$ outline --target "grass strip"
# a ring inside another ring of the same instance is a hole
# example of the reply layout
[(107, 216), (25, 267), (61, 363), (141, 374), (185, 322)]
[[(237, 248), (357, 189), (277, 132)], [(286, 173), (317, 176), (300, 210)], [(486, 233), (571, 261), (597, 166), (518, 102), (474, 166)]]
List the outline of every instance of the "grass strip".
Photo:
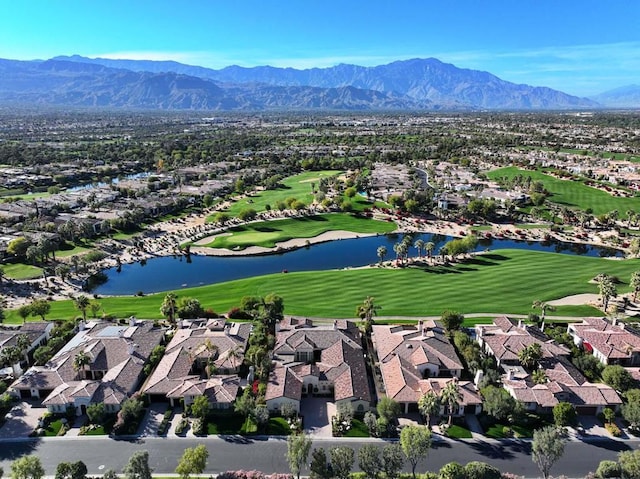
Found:
[(248, 224), (229, 229), (230, 236), (219, 236), (205, 247), (233, 249), (240, 250), (250, 246), (274, 247), (277, 243), (296, 238), (311, 238), (329, 231), (343, 230), (358, 233), (388, 233), (397, 229), (394, 223), (370, 219), (363, 217), (340, 213), (336, 213), (297, 218), (292, 218)]

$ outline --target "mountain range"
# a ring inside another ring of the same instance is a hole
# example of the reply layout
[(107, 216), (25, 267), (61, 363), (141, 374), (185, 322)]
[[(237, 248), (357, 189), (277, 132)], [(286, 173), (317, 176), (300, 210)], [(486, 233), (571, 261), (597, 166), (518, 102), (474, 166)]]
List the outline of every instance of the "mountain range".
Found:
[[(608, 103), (610, 96), (599, 100), (581, 98), (548, 88), (511, 83), (487, 72), (459, 68), (432, 58), (408, 60), (372, 67), (341, 64), (333, 67), (300, 70), (267, 66), (248, 68), (232, 66), (217, 70), (167, 61), (92, 59), (75, 55), (32, 61), (0, 60), (0, 103), (140, 109), (176, 109), (240, 111), (287, 110), (518, 110), (591, 109)], [(625, 101), (618, 95), (619, 107)]]

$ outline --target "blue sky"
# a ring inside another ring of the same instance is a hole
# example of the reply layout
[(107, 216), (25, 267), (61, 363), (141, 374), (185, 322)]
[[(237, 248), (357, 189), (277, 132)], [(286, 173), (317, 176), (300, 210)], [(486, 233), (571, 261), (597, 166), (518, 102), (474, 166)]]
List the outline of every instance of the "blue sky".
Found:
[(19, 0), (2, 2), (0, 13), (0, 58), (23, 59), (44, 59), (59, 55), (77, 54), (93, 57), (148, 59), (171, 59), (185, 63), (218, 68), (234, 64), (245, 66), (269, 65), (298, 68), (323, 67), (344, 63), (372, 66), (403, 59), (434, 57), (457, 66), (488, 71), (508, 81), (555, 88), (575, 95), (589, 95), (632, 83), (640, 84), (640, 1), (634, 0), (368, 0), (250, 0), (99, 0)]

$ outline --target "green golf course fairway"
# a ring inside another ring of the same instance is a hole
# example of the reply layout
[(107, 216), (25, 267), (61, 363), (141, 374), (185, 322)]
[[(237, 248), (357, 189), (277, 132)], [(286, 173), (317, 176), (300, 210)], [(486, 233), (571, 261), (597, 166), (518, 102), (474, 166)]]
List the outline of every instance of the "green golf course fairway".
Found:
[(488, 172), (487, 177), (494, 180), (500, 177), (512, 178), (519, 174), (525, 177), (530, 177), (535, 181), (542, 181), (546, 189), (553, 194), (548, 201), (583, 210), (591, 208), (595, 215), (603, 214), (615, 210), (623, 214), (628, 210), (640, 210), (640, 197), (616, 197), (604, 191), (586, 185), (580, 181), (562, 180), (537, 171), (523, 170), (516, 167), (507, 167)]
[(334, 213), (297, 218), (293, 218), (255, 223), (230, 228), (226, 232), (231, 236), (220, 236), (204, 247), (235, 249), (243, 249), (249, 246), (275, 247), (277, 243), (296, 238), (311, 238), (326, 232), (342, 230), (357, 233), (390, 233), (396, 229), (395, 223), (377, 220), (340, 213)]
[[(343, 172), (336, 170), (327, 170), (325, 171), (310, 171), (286, 178), (281, 181), (283, 188), (262, 191), (251, 196), (234, 202), (226, 212), (233, 217), (237, 216), (243, 209), (251, 208), (259, 212), (266, 211), (266, 205), (270, 205), (273, 209), (278, 201), (284, 201), (288, 198), (295, 198), (309, 205), (313, 200), (312, 187), (313, 182), (317, 190), (320, 178), (326, 178), (337, 176)], [(213, 222), (214, 215), (207, 220)]]
[[(286, 314), (315, 317), (354, 317), (356, 308), (367, 296), (373, 296), (381, 309), (378, 314), (382, 316), (415, 316), (440, 315), (444, 309), (454, 309), (465, 314), (476, 313), (497, 314), (501, 313), (526, 314), (533, 312), (531, 305), (534, 300), (548, 301), (579, 293), (598, 293), (597, 285), (588, 282), (601, 272), (616, 276), (623, 282), (617, 286), (620, 293), (630, 290), (628, 284), (631, 273), (640, 269), (640, 259), (626, 260), (614, 260), (530, 251), (505, 249), (494, 251), (448, 267), (392, 269), (371, 268), (291, 273), (282, 273), (175, 291), (180, 296), (197, 298), (204, 307), (223, 313), (238, 305), (242, 296), (275, 293), (284, 298)], [(98, 299), (106, 313), (117, 317), (160, 318), (160, 305), (166, 292), (142, 297), (112, 297)], [(48, 319), (69, 319), (79, 314), (70, 300), (53, 302)], [(563, 306), (552, 314), (563, 316), (602, 315), (596, 309), (584, 306)], [(7, 322), (21, 322), (15, 311), (7, 311)]]

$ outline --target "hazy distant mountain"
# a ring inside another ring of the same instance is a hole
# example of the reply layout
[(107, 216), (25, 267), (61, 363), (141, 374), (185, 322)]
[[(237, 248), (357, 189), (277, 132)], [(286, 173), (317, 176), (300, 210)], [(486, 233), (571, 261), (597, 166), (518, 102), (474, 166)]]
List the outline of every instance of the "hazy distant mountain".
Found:
[(598, 107), (597, 103), (589, 99), (572, 96), (550, 88), (516, 84), (505, 81), (487, 72), (459, 68), (432, 58), (401, 61), (373, 67), (365, 67), (343, 64), (328, 68), (315, 68), (303, 70), (265, 66), (249, 68), (232, 66), (217, 70), (185, 65), (170, 61), (152, 61), (92, 59), (77, 56), (56, 58), (68, 61), (83, 62), (141, 72), (172, 72), (196, 76), (222, 82), (245, 83), (260, 83), (279, 86), (309, 86), (325, 88), (354, 87), (360, 89), (389, 92), (421, 102), (448, 107), (464, 107), (478, 109), (565, 109)]
[(418, 102), (409, 98), (389, 93), (359, 89), (351, 87), (333, 88), (322, 88), (306, 86), (277, 86), (261, 84), (223, 84), (207, 79), (170, 72), (163, 73), (143, 72), (112, 68), (97, 64), (55, 60), (26, 62), (0, 59), (0, 101), (17, 103), (74, 106), (161, 109), (234, 110), (291, 109), (342, 109), (349, 110), (388, 109), (405, 110), (435, 106), (428, 102)]
[(640, 107), (640, 85), (632, 84), (607, 91), (593, 97), (592, 99), (605, 106), (621, 108), (636, 108)]

